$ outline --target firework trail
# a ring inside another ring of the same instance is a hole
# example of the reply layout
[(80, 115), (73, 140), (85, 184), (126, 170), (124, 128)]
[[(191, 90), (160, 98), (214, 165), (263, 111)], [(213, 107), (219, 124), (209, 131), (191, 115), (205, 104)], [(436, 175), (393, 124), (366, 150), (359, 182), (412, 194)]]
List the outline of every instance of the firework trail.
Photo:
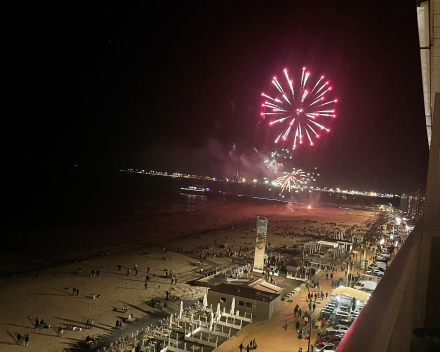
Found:
[(287, 68), (283, 70), (287, 85), (283, 86), (277, 78), (273, 77), (272, 83), (276, 89), (276, 95), (271, 96), (264, 93), (260, 94), (267, 99), (261, 106), (265, 109), (260, 115), (264, 117), (268, 116), (273, 118), (268, 125), (279, 125), (281, 132), (274, 141), (277, 143), (281, 140), (286, 141), (292, 132), (294, 136), (292, 149), (295, 149), (298, 144), (303, 144), (303, 140), (307, 139), (310, 145), (314, 145), (313, 138), (320, 138), (320, 131), (330, 132), (330, 129), (320, 121), (329, 118), (336, 118), (335, 110), (331, 106), (331, 104), (337, 103), (337, 98), (326, 102), (326, 94), (334, 89), (330, 85), (328, 81), (324, 81), (324, 76), (321, 76), (318, 81), (314, 84), (312, 89), (308, 88), (307, 83), (310, 82), (309, 78), (311, 74), (303, 66), (300, 83), (295, 85), (293, 80), (289, 76)]

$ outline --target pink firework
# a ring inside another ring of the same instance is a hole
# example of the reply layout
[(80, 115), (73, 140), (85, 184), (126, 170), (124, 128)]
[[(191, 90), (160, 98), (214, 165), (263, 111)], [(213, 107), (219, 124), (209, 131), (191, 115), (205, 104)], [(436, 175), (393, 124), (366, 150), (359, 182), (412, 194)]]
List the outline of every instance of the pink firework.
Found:
[(309, 88), (308, 85), (311, 74), (303, 66), (301, 77), (301, 81), (295, 85), (294, 81), (289, 77), (287, 68), (284, 71), (285, 81), (283, 77), (284, 86), (278, 81), (277, 77), (273, 77), (272, 83), (276, 89), (276, 93), (270, 96), (264, 93), (260, 94), (267, 99), (262, 105), (264, 110), (260, 115), (264, 117), (271, 117), (270, 126), (278, 126), (281, 132), (275, 140), (275, 144), (281, 141), (287, 141), (289, 136), (294, 133), (293, 142), (293, 149), (306, 140), (313, 147), (315, 138), (320, 138), (320, 131), (330, 132), (330, 128), (325, 125), (328, 118), (336, 118), (336, 114), (333, 106), (338, 100), (326, 100), (326, 96), (333, 89), (329, 82), (325, 80), (323, 75), (313, 86), (313, 88)]

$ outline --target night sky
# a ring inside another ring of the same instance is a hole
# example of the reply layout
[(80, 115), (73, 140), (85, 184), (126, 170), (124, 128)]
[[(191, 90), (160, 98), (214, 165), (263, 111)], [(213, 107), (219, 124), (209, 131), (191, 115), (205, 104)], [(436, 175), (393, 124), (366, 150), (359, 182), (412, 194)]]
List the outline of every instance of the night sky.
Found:
[(323, 74), (331, 81), (338, 99), (337, 118), (331, 124), (331, 133), (322, 137), (313, 148), (302, 146), (295, 155), (295, 163), (305, 169), (317, 166), (321, 172), (323, 185), (379, 191), (402, 192), (424, 186), (426, 179), (428, 152), (424, 115), (415, 1), (257, 1), (171, 1), (63, 3), (57, 7), (34, 7), (14, 30), (13, 49), (9, 50), (16, 77), (13, 91), (14, 101), (12, 127), (6, 130), (9, 143), (3, 165), (11, 170), (27, 170), (26, 177), (77, 168), (108, 170), (135, 168), (208, 174), (219, 177), (232, 177), (232, 171), (261, 177), (258, 152), (263, 154), (274, 149), (272, 132), (260, 115), (261, 91), (270, 91), (272, 75), (281, 76), (284, 66), (297, 73), (304, 65), (316, 76)]

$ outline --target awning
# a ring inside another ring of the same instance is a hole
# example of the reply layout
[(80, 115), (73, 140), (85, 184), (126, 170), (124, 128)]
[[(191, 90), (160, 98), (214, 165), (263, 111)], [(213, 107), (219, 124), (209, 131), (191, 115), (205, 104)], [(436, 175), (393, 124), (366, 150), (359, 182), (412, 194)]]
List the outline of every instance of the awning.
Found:
[(347, 287), (342, 287), (340, 288), (336, 288), (331, 294), (331, 296), (340, 295), (346, 296), (347, 297), (354, 298), (360, 301), (365, 302), (367, 301), (370, 295), (370, 294), (353, 288)]

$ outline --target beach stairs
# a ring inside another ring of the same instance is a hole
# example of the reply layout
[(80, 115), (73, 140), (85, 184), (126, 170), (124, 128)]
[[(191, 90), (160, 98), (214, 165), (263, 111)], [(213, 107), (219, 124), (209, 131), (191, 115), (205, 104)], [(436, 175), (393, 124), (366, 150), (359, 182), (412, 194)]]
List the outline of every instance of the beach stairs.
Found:
[(292, 297), (297, 293), (300, 291), (300, 287), (296, 287), (293, 291), (289, 292), (285, 297), (285, 299), (289, 302), (293, 301), (292, 300)]

